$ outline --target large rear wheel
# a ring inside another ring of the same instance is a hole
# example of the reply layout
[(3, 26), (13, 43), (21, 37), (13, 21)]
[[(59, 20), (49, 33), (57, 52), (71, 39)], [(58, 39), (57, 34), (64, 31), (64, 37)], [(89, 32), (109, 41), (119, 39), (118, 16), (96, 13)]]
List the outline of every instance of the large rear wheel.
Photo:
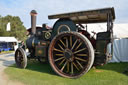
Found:
[(88, 71), (91, 67), (94, 61), (94, 51), (92, 46), (89, 40), (83, 35), (77, 32), (64, 32), (62, 33), (61, 33), (55, 37), (54, 38), (51, 43), (49, 47), (49, 61), (51, 66), (55, 72), (61, 76), (69, 78), (77, 78), (81, 76), (85, 73), (88, 72)]

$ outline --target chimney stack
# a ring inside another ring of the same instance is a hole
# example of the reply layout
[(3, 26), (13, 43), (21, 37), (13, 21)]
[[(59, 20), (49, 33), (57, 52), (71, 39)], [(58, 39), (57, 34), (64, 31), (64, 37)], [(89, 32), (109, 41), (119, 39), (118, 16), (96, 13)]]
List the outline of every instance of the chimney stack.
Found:
[(34, 10), (33, 9), (30, 13), (31, 17), (31, 31), (32, 35), (36, 34), (36, 20), (37, 12)]

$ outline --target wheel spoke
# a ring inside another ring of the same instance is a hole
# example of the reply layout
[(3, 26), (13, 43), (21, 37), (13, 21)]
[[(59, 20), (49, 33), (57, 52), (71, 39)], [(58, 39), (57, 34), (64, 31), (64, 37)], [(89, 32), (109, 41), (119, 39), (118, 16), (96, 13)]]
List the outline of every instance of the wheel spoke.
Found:
[(60, 65), (65, 61), (65, 57), (59, 64)]
[(87, 56), (87, 54), (75, 54), (78, 56)]
[(70, 36), (70, 47), (72, 47), (72, 36)]
[(54, 54), (57, 56), (65, 56), (62, 54)]
[(67, 63), (67, 60), (64, 65), (61, 69), (61, 71), (63, 71)]
[(84, 49), (81, 49), (77, 51), (74, 52), (74, 54), (75, 54), (82, 51), (86, 49), (87, 48), (82, 48)]
[(87, 62), (87, 60), (81, 59), (83, 58), (75, 57), (75, 59), (85, 62)]
[(21, 54), (19, 50), (17, 53), (17, 61), (20, 62), (23, 60), (21, 56)]
[(18, 50), (17, 55), (19, 58), (19, 54), (20, 54)]
[(71, 72), (73, 75), (73, 65), (71, 61)]
[(17, 56), (16, 54), (17, 57), (16, 59), (19, 63), (20, 59), (19, 61), (19, 55), (17, 51)]
[(24, 62), (23, 61), (20, 62), (23, 66)]
[(78, 38), (73, 45), (71, 49), (72, 51), (73, 49), (76, 44), (78, 40)]
[(68, 38), (66, 38), (66, 46), (68, 49)]
[(65, 48), (66, 46), (62, 40), (61, 39), (59, 40), (63, 45)]
[(79, 43), (80, 44), (76, 47), (75, 51), (76, 50), (81, 46), (83, 42)]
[(67, 72), (69, 72), (69, 62), (67, 62)]
[(55, 59), (55, 62), (61, 60), (65, 58), (63, 57)]
[(54, 48), (53, 50), (60, 52), (62, 52), (64, 51)]
[(73, 64), (76, 68), (79, 72), (79, 69), (75, 63), (73, 61)]
[(60, 50), (64, 50), (64, 49), (59, 43), (58, 46), (62, 49)]
[(23, 57), (22, 58), (21, 56), (20, 61), (23, 61)]
[(77, 59), (76, 61), (83, 70), (83, 67)]

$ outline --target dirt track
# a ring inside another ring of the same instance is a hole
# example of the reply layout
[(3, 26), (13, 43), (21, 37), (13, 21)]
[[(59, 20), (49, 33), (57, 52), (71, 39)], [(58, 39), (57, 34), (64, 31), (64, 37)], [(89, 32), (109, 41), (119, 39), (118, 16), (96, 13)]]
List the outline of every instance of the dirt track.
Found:
[(6, 74), (3, 73), (5, 72), (3, 72), (5, 68), (6, 68), (12, 64), (14, 64), (15, 63), (14, 58), (14, 53), (10, 53), (6, 54), (0, 54), (0, 85), (25, 85), (19, 82), (13, 82), (9, 80)]

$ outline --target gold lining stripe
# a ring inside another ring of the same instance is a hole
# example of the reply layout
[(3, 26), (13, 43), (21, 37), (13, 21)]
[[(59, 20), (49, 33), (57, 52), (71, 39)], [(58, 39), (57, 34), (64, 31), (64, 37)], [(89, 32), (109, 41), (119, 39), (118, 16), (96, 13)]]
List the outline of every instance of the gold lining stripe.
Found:
[(34, 37), (32, 41), (32, 45), (34, 48), (34, 43), (35, 39)]

